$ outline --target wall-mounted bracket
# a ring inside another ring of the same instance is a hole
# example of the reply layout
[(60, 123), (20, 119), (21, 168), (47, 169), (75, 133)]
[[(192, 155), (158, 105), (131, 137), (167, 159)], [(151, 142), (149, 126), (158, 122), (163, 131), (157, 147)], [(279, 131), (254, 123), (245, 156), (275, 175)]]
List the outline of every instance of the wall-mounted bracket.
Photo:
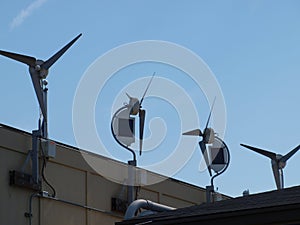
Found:
[(14, 170), (9, 172), (10, 178), (10, 185), (15, 185), (20, 187), (32, 189), (38, 191), (42, 190), (41, 189), (41, 182), (35, 183), (33, 180), (33, 179), (32, 175), (17, 171)]

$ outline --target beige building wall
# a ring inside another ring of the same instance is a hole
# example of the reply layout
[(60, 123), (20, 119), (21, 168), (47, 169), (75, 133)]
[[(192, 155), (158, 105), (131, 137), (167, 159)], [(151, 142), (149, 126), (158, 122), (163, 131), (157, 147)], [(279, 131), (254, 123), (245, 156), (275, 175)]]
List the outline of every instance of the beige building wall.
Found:
[[(115, 197), (126, 200), (127, 196), (126, 189), (123, 185), (107, 180), (92, 169), (83, 158), (81, 154), (85, 154), (96, 163), (115, 163), (116, 167), (115, 173), (124, 173), (124, 169), (121, 169), (126, 165), (95, 154), (81, 151), (75, 148), (61, 144), (57, 144), (56, 149), (56, 157), (48, 161), (45, 171), (46, 176), (49, 181), (56, 189), (58, 201), (52, 199), (36, 197), (32, 197), (32, 225), (51, 225), (55, 224), (72, 225), (76, 224), (81, 225), (94, 225), (105, 224), (112, 225), (117, 221), (122, 221), (124, 214), (112, 211), (111, 198)], [(31, 148), (31, 134), (0, 124), (0, 225), (9, 224), (20, 225), (29, 224), (29, 218), (24, 216), (29, 210), (30, 196), (36, 192), (33, 190), (9, 185), (9, 171), (14, 170), (20, 171), (25, 161), (28, 152)], [(167, 179), (159, 183), (141, 187), (138, 193), (138, 198), (145, 199), (178, 208), (192, 205), (199, 204), (205, 201), (205, 189), (172, 179)], [(151, 179), (162, 178), (162, 176), (153, 173), (147, 172), (147, 179)], [(43, 189), (51, 193), (51, 190), (43, 183)], [(26, 173), (31, 173), (30, 165), (25, 168)], [(69, 202), (76, 203), (76, 205), (69, 204)], [(85, 208), (82, 206), (89, 206)]]

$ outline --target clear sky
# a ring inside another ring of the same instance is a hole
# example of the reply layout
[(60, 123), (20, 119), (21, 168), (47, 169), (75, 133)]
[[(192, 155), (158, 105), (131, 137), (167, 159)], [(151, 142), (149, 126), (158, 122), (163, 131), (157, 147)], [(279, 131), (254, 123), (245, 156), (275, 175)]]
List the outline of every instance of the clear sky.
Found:
[[(243, 143), (285, 154), (300, 143), (299, 99), (300, 67), (300, 1), (267, 1), (261, 0), (237, 1), (182, 1), (174, 0), (160, 1), (156, 0), (150, 1), (76, 1), (40, 0), (26, 0), (1, 2), (0, 27), (0, 49), (29, 55), (42, 59), (46, 59), (81, 32), (83, 35), (50, 70), (49, 80), (49, 137), (54, 140), (76, 146), (72, 123), (72, 110), (75, 93), (81, 79), (88, 67), (100, 56), (112, 49), (127, 43), (146, 40), (168, 41), (189, 49), (200, 57), (209, 67), (218, 81), (224, 97), (227, 113), (225, 139), (231, 153), (231, 163), (227, 171), (214, 181), (220, 192), (237, 197), (246, 189), (253, 193), (276, 189), (269, 159), (242, 148), (238, 144)], [(105, 139), (107, 148), (114, 149), (111, 153), (117, 159), (125, 162), (131, 158), (130, 154), (122, 149), (113, 141), (110, 131), (111, 104), (117, 94), (124, 96), (123, 102), (128, 101), (124, 92), (117, 92), (136, 79), (151, 75), (154, 71), (159, 75), (175, 82), (190, 94), (199, 112), (200, 127), (203, 128), (209, 112), (209, 105), (202, 92), (193, 92), (194, 84), (180, 71), (173, 67), (160, 64), (146, 63), (125, 68), (119, 72), (129, 76), (122, 76), (117, 73), (110, 79), (97, 100), (95, 121), (101, 138)], [(1, 105), (0, 122), (30, 132), (37, 127), (38, 107), (36, 98), (26, 66), (0, 56), (0, 70), (1, 78), (0, 99)], [(166, 157), (174, 147), (174, 143), (184, 130), (176, 122), (176, 114), (171, 105), (153, 97), (145, 98), (143, 107), (148, 110), (146, 124), (155, 116), (162, 119), (167, 127), (164, 141), (152, 153), (138, 158), (140, 166), (153, 163)], [(199, 171), (201, 156), (197, 145), (195, 151), (182, 170), (173, 177), (202, 187), (209, 184), (209, 176), (207, 171)], [(284, 171), (286, 187), (300, 184), (299, 170), (300, 151), (288, 163)], [(135, 97), (141, 97), (143, 90), (136, 90)], [(149, 136), (151, 127), (147, 126), (145, 135)], [(152, 145), (157, 145), (157, 139), (152, 139)], [(194, 140), (198, 138), (188, 137)]]

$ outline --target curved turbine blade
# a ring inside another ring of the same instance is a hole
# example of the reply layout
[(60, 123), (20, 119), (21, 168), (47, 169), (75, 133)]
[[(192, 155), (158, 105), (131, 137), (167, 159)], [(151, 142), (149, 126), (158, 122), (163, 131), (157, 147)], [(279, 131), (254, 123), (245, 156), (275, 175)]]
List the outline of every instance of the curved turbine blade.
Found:
[(15, 53), (8, 52), (0, 50), (0, 54), (7, 57), (20, 62), (28, 65), (29, 66), (33, 66), (34, 68), (36, 61), (37, 60), (33, 57), (19, 54)]
[(281, 162), (285, 162), (291, 157), (300, 149), (300, 145), (298, 145), (298, 146), (285, 155), (280, 159)]
[(205, 144), (202, 140), (201, 142), (200, 140), (199, 145), (202, 153), (207, 166), (207, 168), (209, 172), (210, 176), (212, 176), (212, 174), (210, 166), (209, 158), (207, 149)]
[(142, 153), (143, 141), (144, 127), (145, 117), (146, 111), (142, 109), (140, 109), (139, 112), (139, 138), (140, 144), (139, 143), (140, 156)]
[(265, 150), (257, 148), (243, 144), (239, 144), (242, 146), (258, 153), (268, 157), (273, 160), (276, 160), (276, 154), (272, 152)]
[(47, 112), (46, 107), (44, 103), (43, 95), (43, 91), (41, 86), (40, 81), (38, 74), (34, 72), (30, 72), (30, 73), (34, 88), (39, 104), (40, 107), (45, 121), (47, 121)]
[(154, 72), (149, 82), (143, 95), (140, 101), (140, 106), (141, 106), (145, 96), (150, 86), (150, 84), (151, 84), (153, 79), (155, 75), (155, 72)]
[(203, 135), (200, 129), (194, 129), (196, 130), (192, 130), (184, 133), (182, 135), (198, 136), (202, 136)]
[(277, 162), (274, 160), (272, 160), (272, 167), (274, 178), (276, 183), (277, 189), (281, 189), (281, 181), (279, 169)]
[(216, 98), (216, 96), (213, 101), (213, 102), (209, 115), (205, 128), (205, 130), (208, 126), (211, 116), (214, 106)]
[(47, 70), (48, 69), (65, 53), (77, 40), (82, 34), (80, 34), (71, 41), (55, 54), (46, 61), (41, 65), (42, 67), (43, 68)]

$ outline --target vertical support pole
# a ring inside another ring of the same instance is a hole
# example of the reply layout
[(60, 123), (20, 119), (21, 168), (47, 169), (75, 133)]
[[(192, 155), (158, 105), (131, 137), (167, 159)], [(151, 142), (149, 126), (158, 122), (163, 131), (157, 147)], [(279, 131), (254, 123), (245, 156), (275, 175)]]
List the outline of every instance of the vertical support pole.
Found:
[(135, 199), (135, 168), (136, 164), (137, 164), (135, 159), (133, 160), (128, 161), (128, 182), (127, 193), (127, 197), (128, 205), (130, 205)]
[(206, 186), (206, 201), (207, 203), (211, 203), (213, 202), (213, 198), (214, 186), (212, 185), (208, 186)]
[[(46, 139), (48, 138), (48, 125), (47, 123), (48, 119), (47, 117), (43, 117), (42, 132), (42, 137)], [(43, 89), (43, 98), (45, 109), (46, 113), (47, 111), (47, 95), (48, 89), (49, 88), (45, 87)], [(44, 82), (48, 82), (46, 81), (41, 81)]]
[(279, 175), (280, 185), (280, 189), (284, 189), (284, 184), (283, 171), (282, 169), (279, 169)]
[(38, 146), (38, 138), (40, 135), (40, 130), (33, 130), (32, 133), (32, 150), (30, 154), (31, 154), (32, 168), (32, 176), (34, 183), (38, 184), (39, 182), (39, 160), (38, 155), (39, 157)]

